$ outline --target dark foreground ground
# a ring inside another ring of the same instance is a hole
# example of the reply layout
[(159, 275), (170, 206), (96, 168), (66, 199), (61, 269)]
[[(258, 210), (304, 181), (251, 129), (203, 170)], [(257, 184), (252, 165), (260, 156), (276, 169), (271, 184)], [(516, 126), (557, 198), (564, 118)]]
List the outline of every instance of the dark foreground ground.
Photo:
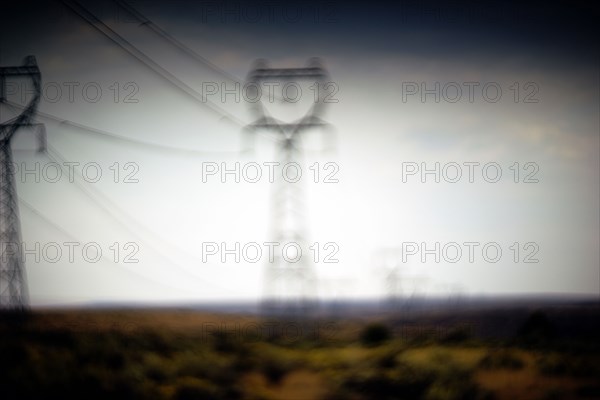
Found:
[(0, 399), (52, 398), (105, 399), (330, 399), (600, 399), (600, 350), (599, 305), (593, 303), (549, 305), (541, 307), (513, 306), (407, 314), (384, 313), (367, 317), (322, 317), (311, 319), (268, 319), (248, 314), (230, 314), (178, 309), (64, 310), (30, 312), (26, 315), (0, 314)]

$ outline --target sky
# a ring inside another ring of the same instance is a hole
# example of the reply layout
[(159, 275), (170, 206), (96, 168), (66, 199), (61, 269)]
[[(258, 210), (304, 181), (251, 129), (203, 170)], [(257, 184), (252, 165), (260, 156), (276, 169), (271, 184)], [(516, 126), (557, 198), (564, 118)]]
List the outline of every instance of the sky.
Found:
[[(397, 276), (396, 295), (453, 296), (556, 294), (596, 295), (600, 294), (599, 73), (595, 34), (598, 8), (585, 2), (490, 2), (401, 2), (397, 4), (346, 2), (306, 2), (282, 5), (273, 2), (157, 1), (141, 0), (126, 2), (148, 20), (142, 21), (117, 2), (15, 2), (3, 7), (0, 41), (0, 66), (19, 66), (26, 55), (35, 55), (42, 76), (43, 90), (35, 121), (45, 127), (47, 152), (37, 152), (35, 128), (23, 128), (12, 141), (24, 255), (31, 306), (134, 302), (138, 303), (255, 300), (264, 296), (269, 247), (282, 218), (276, 215), (275, 199), (281, 178), (269, 181), (269, 164), (281, 161), (278, 133), (243, 129), (261, 117), (245, 79), (260, 59), (273, 68), (305, 67), (316, 56), (329, 75), (319, 86), (327, 126), (307, 130), (301, 136), (298, 164), (302, 173), (294, 199), (303, 204), (302, 263), (314, 272), (313, 291), (321, 298), (366, 298), (390, 295), (390, 276)], [(265, 85), (259, 102), (269, 114), (289, 124), (307, 114), (314, 103), (314, 80), (272, 83), (275, 99), (271, 102)], [(16, 114), (32, 98), (27, 77), (6, 81), (9, 104), (0, 105), (2, 123)], [(239, 166), (240, 176), (220, 173)], [(91, 24), (80, 15), (93, 15)], [(284, 169), (273, 166), (277, 177)]]

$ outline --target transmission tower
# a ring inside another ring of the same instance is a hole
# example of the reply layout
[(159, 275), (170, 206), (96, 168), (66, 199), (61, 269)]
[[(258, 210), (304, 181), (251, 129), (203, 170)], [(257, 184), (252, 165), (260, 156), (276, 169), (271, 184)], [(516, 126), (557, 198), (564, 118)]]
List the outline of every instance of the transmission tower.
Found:
[(379, 271), (383, 273), (385, 295), (384, 306), (386, 309), (395, 310), (399, 309), (402, 305), (403, 297), (404, 270), (400, 255), (397, 249), (393, 248), (382, 248), (377, 251), (376, 255), (375, 263), (378, 267)]
[[(4, 308), (16, 310), (24, 310), (28, 308), (28, 291), (26, 275), (21, 249), (21, 235), (18, 205), (12, 159), (11, 141), (17, 131), (24, 127), (40, 126), (32, 123), (40, 98), (41, 90), (41, 75), (34, 56), (26, 57), (22, 66), (8, 67), (0, 67), (0, 106), (6, 102), (6, 77), (25, 77), (30, 78), (34, 88), (32, 98), (22, 113), (0, 124), (0, 266), (0, 308)], [(42, 135), (37, 137), (44, 143), (43, 131)]]
[[(299, 315), (306, 314), (316, 304), (316, 277), (314, 266), (309, 259), (306, 238), (306, 219), (302, 181), (290, 182), (277, 174), (271, 198), (270, 239), (279, 244), (278, 250), (285, 244), (292, 243), (298, 244), (304, 252), (301, 257), (293, 262), (284, 258), (281, 251), (276, 250), (273, 262), (268, 262), (265, 270), (262, 309), (265, 314)], [(325, 104), (320, 94), (305, 115), (291, 123), (279, 120), (270, 115), (261, 102), (252, 103), (251, 111), (257, 116), (255, 122), (249, 125), (250, 131), (264, 130), (275, 134), (277, 160), (282, 166), (294, 163), (302, 165), (302, 150), (301, 137), (306, 131), (327, 125), (321, 118)], [(247, 84), (260, 88), (261, 83), (277, 81), (283, 83), (302, 81), (314, 82), (320, 89), (328, 78), (328, 74), (317, 59), (310, 59), (306, 67), (294, 68), (268, 68), (266, 62), (258, 61), (248, 75)]]

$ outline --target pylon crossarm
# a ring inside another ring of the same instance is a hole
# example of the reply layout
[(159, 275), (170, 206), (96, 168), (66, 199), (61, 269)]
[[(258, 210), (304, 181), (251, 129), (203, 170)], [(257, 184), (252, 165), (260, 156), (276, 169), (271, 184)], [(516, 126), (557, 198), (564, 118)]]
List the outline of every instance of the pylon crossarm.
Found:
[(29, 56), (25, 58), (23, 66), (9, 67), (0, 67), (0, 103), (4, 103), (6, 99), (4, 95), (5, 93), (6, 77), (14, 77), (25, 76), (30, 78), (32, 82), (34, 90), (34, 95), (21, 114), (5, 122), (0, 125), (0, 140), (10, 140), (15, 133), (20, 127), (30, 125), (39, 103), (41, 95), (41, 74), (34, 56)]
[(257, 68), (250, 73), (248, 77), (250, 81), (258, 81), (270, 79), (286, 80), (291, 79), (299, 79), (308, 80), (312, 79), (323, 80), (327, 79), (328, 75), (324, 69), (320, 67), (302, 67), (300, 68)]

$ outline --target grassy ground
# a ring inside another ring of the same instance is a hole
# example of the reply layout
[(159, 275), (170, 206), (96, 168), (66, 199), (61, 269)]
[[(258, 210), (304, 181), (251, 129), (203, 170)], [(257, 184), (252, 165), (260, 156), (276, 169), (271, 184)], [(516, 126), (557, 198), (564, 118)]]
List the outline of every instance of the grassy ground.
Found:
[(479, 338), (460, 327), (445, 326), (443, 335), (432, 335), (423, 330), (413, 336), (399, 335), (390, 321), (326, 320), (266, 320), (251, 316), (220, 315), (187, 311), (86, 311), (36, 312), (25, 318), (15, 318), (4, 314), (0, 320), (0, 353), (1, 357), (0, 390), (3, 398), (66, 398), (105, 399), (118, 398), (195, 399), (479, 399), (557, 399), (600, 398), (600, 353), (595, 343), (554, 337), (548, 321), (534, 313), (513, 336), (500, 340)]

